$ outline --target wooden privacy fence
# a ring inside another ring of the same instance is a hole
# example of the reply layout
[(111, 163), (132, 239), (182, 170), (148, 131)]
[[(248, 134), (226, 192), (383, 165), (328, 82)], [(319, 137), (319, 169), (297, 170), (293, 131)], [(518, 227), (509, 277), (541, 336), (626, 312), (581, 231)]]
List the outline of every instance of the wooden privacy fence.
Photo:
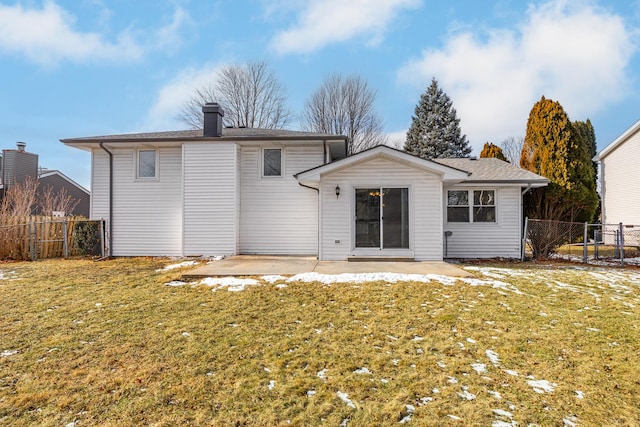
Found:
[(91, 255), (98, 256), (105, 256), (105, 222), (101, 220), (90, 220), (80, 217), (63, 217), (32, 216), (28, 217), (0, 217), (0, 259), (29, 260)]

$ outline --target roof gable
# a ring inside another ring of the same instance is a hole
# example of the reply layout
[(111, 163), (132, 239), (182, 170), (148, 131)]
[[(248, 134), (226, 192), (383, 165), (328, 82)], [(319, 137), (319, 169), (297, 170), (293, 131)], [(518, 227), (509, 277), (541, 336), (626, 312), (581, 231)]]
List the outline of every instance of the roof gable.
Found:
[(639, 120), (624, 132), (617, 138), (598, 153), (593, 159), (595, 161), (600, 161), (609, 154), (625, 142), (634, 134), (640, 130), (640, 120)]
[(299, 173), (295, 175), (299, 182), (305, 184), (317, 184), (320, 180), (321, 176), (342, 170), (358, 164), (378, 158), (384, 158), (406, 164), (406, 165), (435, 173), (441, 176), (443, 181), (458, 182), (462, 181), (468, 177), (468, 172), (446, 165), (441, 164), (431, 160), (421, 158), (410, 154), (384, 145), (380, 145), (347, 157), (343, 159), (313, 168)]
[(319, 166), (299, 173), (295, 175), (299, 182), (306, 185), (314, 185), (320, 181), (321, 176), (347, 168), (377, 158), (387, 158), (407, 165), (438, 174), (442, 177), (442, 181), (453, 184), (458, 183), (485, 183), (523, 185), (538, 187), (545, 186), (549, 183), (548, 179), (527, 170), (522, 169), (507, 162), (494, 158), (484, 158), (476, 159), (472, 158), (426, 159), (386, 146), (378, 146), (334, 162)]

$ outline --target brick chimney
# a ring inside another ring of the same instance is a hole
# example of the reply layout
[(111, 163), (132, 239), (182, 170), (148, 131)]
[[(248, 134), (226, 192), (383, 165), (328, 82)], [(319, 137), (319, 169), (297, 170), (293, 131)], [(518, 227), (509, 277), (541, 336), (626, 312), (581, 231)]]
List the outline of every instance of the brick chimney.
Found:
[(204, 117), (204, 128), (203, 137), (219, 137), (222, 135), (223, 121), (224, 113), (222, 107), (217, 103), (206, 103), (202, 108), (203, 113)]

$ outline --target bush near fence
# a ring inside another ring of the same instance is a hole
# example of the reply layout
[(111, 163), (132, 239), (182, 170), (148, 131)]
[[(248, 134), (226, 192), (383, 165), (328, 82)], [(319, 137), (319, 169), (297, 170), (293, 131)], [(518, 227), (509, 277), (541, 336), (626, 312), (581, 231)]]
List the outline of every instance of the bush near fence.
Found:
[(89, 220), (83, 217), (53, 217), (45, 216), (13, 217), (9, 216), (0, 218), (0, 259), (27, 260), (68, 257), (66, 256), (104, 255), (103, 221)]

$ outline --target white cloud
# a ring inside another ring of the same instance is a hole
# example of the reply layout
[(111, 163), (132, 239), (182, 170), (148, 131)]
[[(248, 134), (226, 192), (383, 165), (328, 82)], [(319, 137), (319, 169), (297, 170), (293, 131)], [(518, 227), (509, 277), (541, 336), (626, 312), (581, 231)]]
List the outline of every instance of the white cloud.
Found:
[(367, 37), (369, 43), (379, 41), (389, 25), (401, 10), (416, 7), (420, 4), (420, 0), (313, 0), (297, 6), (303, 7), (294, 26), (275, 35), (271, 43), (274, 50), (280, 54), (295, 53), (308, 53), (320, 49), (329, 44), (340, 42), (359, 36)]
[(419, 59), (408, 62), (397, 73), (401, 81), (419, 85), (421, 90), (426, 90), (432, 76), (436, 77), (443, 89), (452, 99), (461, 121), (461, 127), (478, 153), (485, 141), (498, 143), (510, 136), (524, 135), (529, 112), (534, 103), (542, 96), (560, 101), (572, 120), (582, 120), (624, 96), (628, 83), (626, 68), (636, 48), (631, 31), (626, 28), (622, 18), (595, 6), (590, 1), (572, 0), (553, 0), (528, 9), (524, 20), (513, 29), (491, 29), (482, 34), (467, 32), (453, 34), (441, 49), (425, 50)]
[[(140, 59), (147, 51), (174, 48), (180, 45), (180, 30), (189, 20), (188, 14), (180, 7), (176, 6), (173, 16), (167, 25), (156, 30), (144, 31), (125, 30), (118, 33), (113, 41), (106, 39), (104, 35), (98, 32), (84, 32), (74, 29), (76, 18), (53, 1), (44, 1), (43, 7), (28, 7), (18, 4), (12, 6), (0, 5), (0, 52), (22, 55), (34, 62), (43, 65), (54, 65), (62, 61), (82, 62), (101, 60), (120, 62)], [(111, 19), (111, 13), (99, 1), (96, 5), (101, 7), (97, 21), (104, 23)]]
[(176, 6), (170, 23), (156, 31), (154, 36), (155, 48), (159, 49), (163, 49), (167, 48), (172, 49), (178, 48), (182, 43), (182, 39), (181, 32), (184, 26), (191, 23), (191, 19), (188, 13), (181, 6)]
[(127, 32), (120, 33), (115, 42), (104, 41), (100, 34), (76, 32), (72, 29), (75, 19), (52, 1), (47, 1), (42, 8), (25, 9), (22, 5), (8, 6), (0, 5), (0, 51), (22, 54), (34, 62), (45, 65), (54, 64), (64, 59), (78, 62), (93, 58), (117, 60), (129, 60), (139, 58), (142, 54), (142, 49)]
[(183, 105), (196, 89), (200, 88), (215, 80), (220, 69), (225, 64), (208, 64), (198, 68), (191, 67), (182, 70), (176, 75), (168, 81), (160, 88), (153, 104), (148, 111), (145, 119), (140, 131), (158, 131), (185, 128), (184, 124), (179, 123), (176, 117)]

